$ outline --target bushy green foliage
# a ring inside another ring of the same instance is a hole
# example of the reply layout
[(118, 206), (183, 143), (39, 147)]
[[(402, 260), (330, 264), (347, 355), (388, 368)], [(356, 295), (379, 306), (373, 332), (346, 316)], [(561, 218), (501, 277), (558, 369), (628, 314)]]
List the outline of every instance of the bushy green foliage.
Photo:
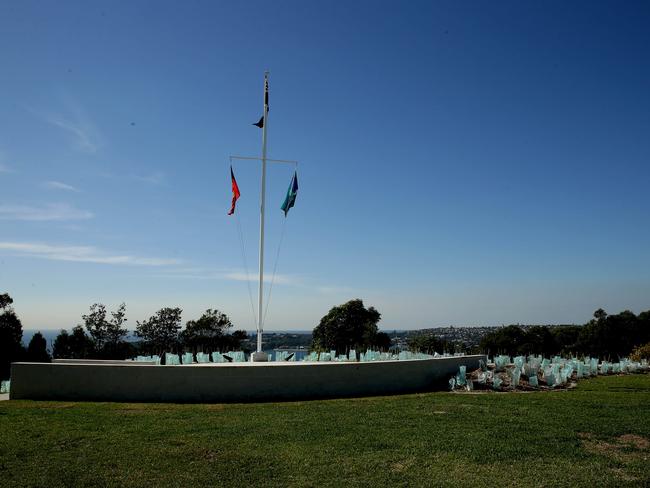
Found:
[(180, 344), (181, 317), (182, 309), (177, 307), (175, 308), (166, 307), (157, 311), (155, 315), (146, 320), (137, 323), (135, 335), (143, 339), (145, 351), (152, 353), (159, 354), (178, 349)]
[(96, 303), (90, 307), (90, 313), (82, 316), (85, 327), (91, 337), (97, 357), (121, 359), (124, 358), (128, 348), (124, 340), (129, 331), (123, 326), (126, 321), (126, 307), (124, 303), (119, 306), (117, 311), (111, 313), (111, 318), (107, 320), (107, 310), (104, 304)]
[(381, 317), (380, 313), (372, 306), (366, 309), (361, 299), (355, 299), (333, 308), (321, 319), (320, 324), (313, 329), (312, 349), (319, 351), (336, 350), (338, 354), (346, 353), (352, 349), (362, 350), (369, 347), (386, 346), (386, 338), (378, 335), (378, 329), (377, 325)]
[(391, 346), (392, 342), (390, 337), (387, 333), (379, 331), (375, 335), (371, 342), (373, 347), (379, 350), (383, 351), (387, 351)]
[(246, 331), (229, 332), (233, 326), (228, 316), (217, 310), (209, 309), (197, 320), (188, 321), (185, 330), (181, 331), (181, 308), (162, 308), (155, 315), (137, 324), (135, 335), (141, 338), (141, 342), (131, 343), (124, 340), (128, 332), (123, 325), (127, 320), (125, 316), (125, 304), (120, 305), (116, 312), (111, 312), (111, 318), (107, 319), (107, 310), (103, 304), (93, 304), (90, 308), (90, 313), (83, 316), (85, 328), (80, 325), (73, 328), (71, 333), (63, 329), (53, 342), (53, 358), (63, 358), (86, 359), (91, 358), (114, 359), (124, 359), (140, 354), (161, 354), (165, 352), (179, 352), (183, 350), (208, 352), (241, 349), (243, 341), (247, 339)]
[(635, 345), (643, 344), (650, 341), (650, 312), (643, 312), (638, 317), (633, 313), (627, 310), (615, 315), (608, 315), (600, 308), (594, 314), (594, 319), (584, 326), (578, 338), (578, 351), (596, 356), (616, 358), (629, 355)]
[(628, 310), (615, 315), (609, 315), (601, 308), (594, 313), (594, 318), (583, 326), (559, 326), (553, 327), (539, 326), (523, 328), (515, 325), (504, 327), (485, 336), (481, 342), (481, 350), (492, 355), (500, 353), (512, 355), (529, 354), (542, 354), (548, 357), (557, 353), (574, 354), (581, 354), (614, 359), (629, 355), (635, 345), (646, 343), (650, 340), (650, 311), (636, 315)]
[(12, 308), (13, 300), (8, 293), (0, 294), (0, 380), (8, 379), (10, 375), (10, 363), (21, 359), (24, 355), (24, 349), (22, 345), (22, 338), (23, 332), (21, 322)]
[(629, 358), (635, 361), (640, 361), (644, 359), (646, 360), (650, 360), (650, 342), (636, 347), (635, 348)]
[(184, 348), (195, 352), (200, 351), (208, 353), (216, 351), (238, 350), (241, 346), (242, 340), (246, 339), (247, 335), (245, 331), (236, 331), (232, 334), (229, 332), (233, 325), (226, 314), (217, 310), (209, 309), (197, 320), (191, 320), (187, 322), (185, 328), (180, 335), (180, 340)]
[(26, 360), (32, 362), (50, 362), (51, 358), (47, 350), (47, 344), (45, 339), (40, 331), (34, 334), (31, 339), (27, 348), (26, 355)]
[(410, 337), (408, 341), (408, 346), (410, 351), (419, 352), (430, 354), (438, 353), (449, 352), (453, 349), (453, 345), (451, 345), (445, 341), (431, 334), (417, 334), (417, 335)]
[(558, 352), (562, 354), (569, 354), (578, 350), (578, 339), (583, 328), (582, 326), (559, 326), (550, 328), (551, 333), (560, 350)]
[[(95, 347), (93, 341), (85, 332), (82, 326), (78, 325), (72, 329), (71, 335), (66, 330), (62, 330), (56, 338), (53, 345), (53, 351), (52, 356), (55, 358), (86, 359), (95, 357)], [(106, 357), (106, 359), (116, 359), (112, 357)]]

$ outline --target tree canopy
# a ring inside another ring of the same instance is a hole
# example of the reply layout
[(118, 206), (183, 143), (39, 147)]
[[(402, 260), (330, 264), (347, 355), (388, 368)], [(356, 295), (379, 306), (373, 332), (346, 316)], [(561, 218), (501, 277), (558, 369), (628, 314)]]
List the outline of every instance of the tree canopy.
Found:
[(123, 326), (126, 321), (126, 306), (123, 302), (115, 312), (111, 312), (111, 318), (107, 320), (107, 311), (106, 306), (100, 303), (95, 303), (90, 308), (90, 313), (82, 316), (85, 327), (92, 339), (96, 354), (101, 357), (112, 357), (119, 356), (123, 349), (125, 349), (124, 338), (128, 335), (128, 330)]
[(332, 308), (320, 321), (319, 325), (313, 329), (312, 349), (319, 350), (336, 350), (338, 355), (353, 349), (361, 350), (370, 347), (377, 347), (381, 345), (385, 347), (390, 345), (390, 337), (387, 345), (385, 337), (378, 335), (378, 323), (381, 317), (380, 313), (373, 307), (366, 308), (361, 299), (355, 299), (343, 304)]
[(137, 323), (135, 335), (143, 339), (145, 348), (149, 351), (157, 354), (161, 354), (166, 351), (170, 351), (178, 347), (179, 343), (179, 335), (181, 328), (181, 319), (182, 309), (177, 307), (175, 308), (166, 307), (159, 310), (150, 318), (141, 322), (137, 320)]
[(161, 354), (165, 352), (179, 352), (184, 350), (208, 352), (240, 349), (247, 336), (245, 331), (230, 331), (234, 327), (226, 314), (216, 309), (207, 309), (198, 320), (189, 320), (181, 333), (181, 308), (161, 308), (151, 317), (141, 322), (137, 320), (135, 336), (143, 340), (139, 342), (128, 342), (124, 339), (128, 332), (123, 325), (126, 321), (126, 308), (123, 304), (107, 318), (109, 313), (103, 304), (97, 303), (91, 306), (89, 314), (83, 315), (84, 325), (75, 326), (71, 332), (62, 329), (54, 341), (52, 354), (54, 358), (90, 358), (123, 359), (140, 354)]
[(505, 353), (510, 355), (529, 354), (541, 354), (548, 356), (561, 353), (568, 354), (582, 354), (614, 359), (629, 355), (636, 345), (644, 344), (650, 341), (650, 310), (637, 315), (627, 310), (615, 315), (608, 315), (602, 308), (594, 311), (594, 319), (582, 326), (544, 326), (522, 327), (515, 325), (504, 327), (488, 334), (481, 340), (481, 349), (491, 354)]
[(594, 314), (594, 318), (584, 326), (578, 337), (577, 348), (587, 353), (601, 357), (609, 357), (613, 358), (627, 356), (636, 345), (647, 343), (650, 339), (650, 311), (643, 312), (637, 316), (630, 311), (626, 310), (615, 315), (609, 315), (600, 308)]
[(50, 362), (51, 358), (47, 350), (47, 345), (46, 340), (40, 331), (34, 334), (31, 339), (28, 345), (26, 353), (26, 360), (33, 362)]
[(450, 350), (454, 346), (433, 335), (420, 333), (412, 337), (408, 341), (408, 345), (410, 350), (429, 354), (440, 353)]
[(82, 326), (77, 326), (72, 329), (71, 335), (66, 330), (62, 330), (55, 340), (53, 346), (52, 356), (55, 358), (62, 358), (83, 359), (92, 358), (95, 352), (93, 341), (85, 332)]
[(23, 331), (21, 322), (11, 306), (14, 300), (6, 293), (0, 294), (0, 379), (9, 379), (11, 362), (19, 360), (25, 352), (22, 346), (22, 339)]
[(242, 338), (246, 338), (246, 331), (236, 331), (232, 334), (229, 332), (233, 325), (226, 314), (218, 310), (208, 309), (202, 315), (199, 319), (187, 321), (185, 329), (180, 333), (180, 339), (184, 347), (190, 349), (194, 352), (200, 350), (209, 353), (213, 351), (220, 351), (239, 348)]

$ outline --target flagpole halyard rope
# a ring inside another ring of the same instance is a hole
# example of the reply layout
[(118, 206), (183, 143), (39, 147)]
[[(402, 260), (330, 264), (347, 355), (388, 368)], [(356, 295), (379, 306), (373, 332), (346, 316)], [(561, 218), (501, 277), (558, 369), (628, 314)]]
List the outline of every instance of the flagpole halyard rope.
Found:
[(285, 233), (286, 227), (286, 218), (284, 218), (283, 221), (281, 233), (276, 255), (272, 274), (272, 278), (269, 289), (262, 323), (264, 325), (268, 311), (270, 300), (275, 278), (278, 263), (281, 249)]
[[(242, 258), (246, 275), (246, 281), (249, 297), (253, 318), (253, 322), (255, 325), (257, 321), (256, 314), (252, 294), (250, 275), (247, 263), (243, 234), (240, 217), (238, 212), (234, 212), (235, 214), (239, 239)], [(230, 164), (232, 169), (232, 157), (230, 157)]]
[(253, 319), (253, 323), (256, 323), (256, 312), (254, 307), (254, 303), (252, 295), (251, 282), (246, 256), (243, 236), (243, 232), (241, 226), (239, 215), (237, 215), (236, 218), (242, 256), (243, 261), (246, 275), (246, 280), (249, 297)]

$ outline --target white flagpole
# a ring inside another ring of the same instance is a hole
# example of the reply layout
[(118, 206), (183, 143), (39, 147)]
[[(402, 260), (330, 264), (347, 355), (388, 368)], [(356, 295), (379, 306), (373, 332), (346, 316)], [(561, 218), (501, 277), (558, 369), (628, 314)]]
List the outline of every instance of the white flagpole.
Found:
[(263, 294), (264, 284), (263, 280), (264, 264), (264, 243), (265, 211), (265, 189), (266, 167), (266, 141), (268, 122), (268, 106), (267, 102), (268, 80), (269, 73), (267, 70), (264, 77), (263, 114), (262, 141), (262, 168), (261, 183), (260, 206), (260, 232), (259, 255), (259, 278), (258, 301), (257, 347), (257, 354), (255, 359), (264, 361), (266, 358), (262, 354), (262, 340), (263, 326), (262, 322), (263, 318)]

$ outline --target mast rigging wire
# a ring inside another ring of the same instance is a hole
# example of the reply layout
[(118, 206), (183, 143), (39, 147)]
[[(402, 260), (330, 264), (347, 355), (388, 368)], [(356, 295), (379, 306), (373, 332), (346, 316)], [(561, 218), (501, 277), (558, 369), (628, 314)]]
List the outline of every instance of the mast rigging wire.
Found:
[(277, 266), (284, 237), (285, 233), (287, 218), (286, 220), (286, 216), (283, 220), (282, 228), (277, 250), (273, 269), (272, 278), (267, 296), (266, 305), (263, 317), (262, 325), (266, 324), (265, 323), (270, 301), (276, 274)]
[[(246, 281), (253, 318), (253, 323), (257, 325), (257, 318), (253, 300), (251, 287), (250, 282), (250, 276), (246, 256), (243, 234), (240, 217), (238, 212), (235, 212), (236, 216), (237, 227), (241, 253), (246, 275)], [(233, 158), (229, 157), (231, 168)]]

